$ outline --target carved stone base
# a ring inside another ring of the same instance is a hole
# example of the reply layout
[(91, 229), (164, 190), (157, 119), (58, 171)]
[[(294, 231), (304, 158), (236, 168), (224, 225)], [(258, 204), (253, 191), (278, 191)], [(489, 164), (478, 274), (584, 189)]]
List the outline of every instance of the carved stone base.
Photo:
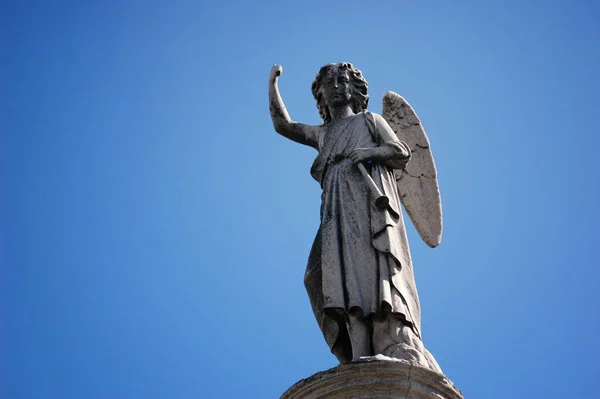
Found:
[(325, 371), (317, 373), (293, 385), (282, 395), (280, 399), (360, 399), (367, 398), (371, 399), (380, 398), (427, 399), (463, 399), (461, 392), (443, 375), (421, 368), (398, 362), (367, 360), (340, 365)]

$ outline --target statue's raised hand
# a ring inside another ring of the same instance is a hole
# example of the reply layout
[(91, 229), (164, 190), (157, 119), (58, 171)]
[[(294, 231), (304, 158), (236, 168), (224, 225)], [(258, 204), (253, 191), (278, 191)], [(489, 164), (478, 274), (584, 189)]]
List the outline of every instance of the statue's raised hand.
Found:
[(282, 72), (282, 68), (280, 65), (274, 64), (271, 69), (270, 76), (270, 82), (275, 82), (276, 79), (280, 76)]
[(278, 83), (278, 79), (281, 74), (283, 69), (280, 65), (274, 64), (271, 68), (269, 79), (269, 107), (272, 120), (275, 131), (287, 138), (296, 142), (313, 147), (318, 150), (318, 143), (316, 138), (321, 128), (320, 126), (311, 126), (292, 121), (289, 115), (279, 92)]

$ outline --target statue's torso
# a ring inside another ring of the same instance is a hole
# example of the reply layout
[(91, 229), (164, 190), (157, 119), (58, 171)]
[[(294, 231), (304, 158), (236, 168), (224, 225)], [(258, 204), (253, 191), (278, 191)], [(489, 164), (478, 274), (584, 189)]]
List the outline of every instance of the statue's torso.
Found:
[(323, 126), (317, 139), (319, 153), (316, 158), (311, 169), (311, 174), (323, 187), (323, 179), (330, 166), (345, 161), (349, 161), (349, 155), (351, 151), (357, 148), (375, 148), (377, 144), (371, 134), (365, 119), (363, 112), (338, 122), (328, 124)]

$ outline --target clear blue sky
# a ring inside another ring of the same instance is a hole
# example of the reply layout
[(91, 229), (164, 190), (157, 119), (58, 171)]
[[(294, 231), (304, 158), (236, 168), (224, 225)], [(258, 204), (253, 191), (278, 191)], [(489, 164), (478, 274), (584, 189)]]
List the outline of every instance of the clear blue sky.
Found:
[(329, 62), (350, 61), (362, 70), (369, 83), (372, 111), (381, 112), (381, 95), (389, 89), (398, 92), (413, 105), (428, 132), (437, 163), (445, 217), (443, 244), (432, 251), (409, 229), (423, 313), (424, 343), (467, 398), (597, 398), (600, 349), (599, 160), (600, 146), (600, 7), (593, 1), (381, 1), (367, 2), (127, 1), (3, 2), (0, 16), (0, 399), (276, 398), (297, 380), (336, 365), (313, 318), (302, 281), (308, 253), (319, 223), (320, 188), (308, 173), (315, 151), (286, 140), (274, 133), (268, 112), (267, 79), (273, 62), (285, 67), (279, 87), (293, 119), (314, 125), (320, 122), (309, 87), (320, 66)]

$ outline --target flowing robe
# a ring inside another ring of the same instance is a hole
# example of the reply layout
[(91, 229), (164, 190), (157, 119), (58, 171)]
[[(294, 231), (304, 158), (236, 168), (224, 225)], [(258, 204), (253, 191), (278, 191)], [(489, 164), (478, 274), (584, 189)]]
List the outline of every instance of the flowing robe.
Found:
[[(310, 254), (304, 281), (316, 319), (332, 351), (341, 362), (348, 362), (353, 358), (346, 321), (348, 311), (356, 311), (368, 318), (379, 319), (392, 315), (405, 323), (420, 337), (420, 309), (409, 249), (395, 178), (391, 167), (403, 167), (408, 160), (399, 149), (403, 147), (410, 154), (408, 146), (400, 141), (382, 117), (368, 112), (364, 112), (344, 120), (335, 125), (325, 126), (320, 136), (312, 138), (318, 145), (319, 153), (311, 169), (311, 175), (322, 185), (321, 223)], [(350, 152), (357, 148), (375, 148), (383, 145), (393, 147), (397, 156), (383, 164), (369, 163), (365, 165), (381, 192), (388, 196), (391, 204), (385, 209), (376, 208), (374, 198), (358, 168), (349, 158)]]

